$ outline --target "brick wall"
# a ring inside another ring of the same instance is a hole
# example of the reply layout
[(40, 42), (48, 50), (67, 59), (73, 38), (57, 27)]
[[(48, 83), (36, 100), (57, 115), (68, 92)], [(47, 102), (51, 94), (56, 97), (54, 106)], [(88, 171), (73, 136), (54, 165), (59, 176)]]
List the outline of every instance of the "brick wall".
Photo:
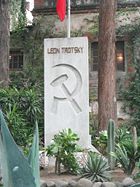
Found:
[(34, 0), (34, 5), (35, 9), (42, 8), (44, 7), (44, 1), (46, 0)]

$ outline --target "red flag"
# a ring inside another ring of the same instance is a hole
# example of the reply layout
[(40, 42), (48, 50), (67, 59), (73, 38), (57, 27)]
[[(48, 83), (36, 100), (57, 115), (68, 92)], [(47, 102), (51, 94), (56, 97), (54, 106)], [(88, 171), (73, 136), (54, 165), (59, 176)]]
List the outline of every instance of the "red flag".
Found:
[(58, 15), (60, 20), (63, 21), (65, 19), (66, 9), (66, 0), (57, 0), (56, 9)]

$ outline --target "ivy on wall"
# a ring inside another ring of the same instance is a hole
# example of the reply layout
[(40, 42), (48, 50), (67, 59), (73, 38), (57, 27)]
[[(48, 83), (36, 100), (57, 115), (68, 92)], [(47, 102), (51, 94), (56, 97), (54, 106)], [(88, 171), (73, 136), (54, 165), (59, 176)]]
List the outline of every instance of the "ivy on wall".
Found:
[(11, 0), (10, 3), (10, 21), (11, 21), (10, 25), (10, 29), (11, 31), (13, 30), (17, 30), (17, 29), (25, 27), (26, 23), (26, 19), (25, 10), (26, 12), (25, 8), (26, 4), (25, 5), (26, 1), (24, 0)]

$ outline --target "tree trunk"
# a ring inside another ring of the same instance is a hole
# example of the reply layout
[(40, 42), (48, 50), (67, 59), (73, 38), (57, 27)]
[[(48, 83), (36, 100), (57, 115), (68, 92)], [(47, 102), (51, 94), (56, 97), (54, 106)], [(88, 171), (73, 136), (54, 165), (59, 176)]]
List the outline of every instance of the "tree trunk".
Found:
[(10, 27), (9, 10), (9, 0), (0, 0), (0, 87), (7, 86), (8, 86), (9, 74), (9, 40), (10, 32), (9, 27)]
[(116, 123), (117, 121), (117, 117), (116, 110), (117, 112), (116, 91), (116, 73), (115, 52), (115, 15), (116, 5), (115, 0), (102, 0), (100, 1), (99, 20), (99, 61), (98, 82), (98, 101), (99, 107), (98, 111), (99, 125), (99, 130), (106, 130), (109, 119), (113, 119)]

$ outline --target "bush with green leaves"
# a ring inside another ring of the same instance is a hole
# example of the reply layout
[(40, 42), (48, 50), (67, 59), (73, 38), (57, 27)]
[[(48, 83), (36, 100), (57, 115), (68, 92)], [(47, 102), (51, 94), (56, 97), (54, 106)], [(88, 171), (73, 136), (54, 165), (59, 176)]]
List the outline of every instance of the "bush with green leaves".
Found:
[[(123, 125), (120, 127), (116, 129), (115, 134), (115, 142), (121, 144), (121, 145), (125, 145), (125, 143), (132, 140), (132, 134), (130, 132), (130, 128), (124, 124), (125, 125)], [(96, 136), (93, 140), (93, 144), (99, 151), (100, 152), (104, 155), (106, 156), (107, 154), (107, 143), (108, 137), (107, 132), (105, 129), (104, 131), (100, 131), (98, 136), (97, 134)]]
[(81, 149), (77, 144), (77, 143), (79, 139), (77, 134), (71, 131), (73, 130), (69, 129), (67, 129), (63, 130), (54, 136), (53, 140), (53, 144), (52, 142), (47, 148), (46, 151), (48, 156), (53, 156), (56, 158), (55, 167), (55, 173), (61, 174), (61, 164), (62, 164), (67, 172), (76, 174), (78, 172), (79, 166), (77, 162), (74, 154), (77, 152), (81, 151)]
[(85, 163), (85, 166), (81, 169), (80, 174), (81, 172), (81, 177), (87, 178), (93, 182), (98, 182), (109, 181), (110, 179), (110, 175), (108, 161), (102, 156), (97, 153), (93, 152), (89, 152), (88, 155), (88, 157)]
[(122, 145), (123, 145), (127, 144), (125, 143), (132, 140), (132, 135), (130, 131), (132, 130), (125, 124), (124, 123), (121, 127), (117, 128), (116, 133), (115, 140), (117, 145), (117, 143), (118, 143)]
[(19, 146), (23, 146), (26, 147), (29, 143), (32, 137), (33, 133), (32, 134), (33, 130), (36, 120), (41, 128), (42, 126), (43, 128), (43, 99), (41, 95), (33, 88), (25, 88), (25, 87), (18, 89), (14, 87), (8, 87), (10, 88), (0, 89), (0, 103), (2, 110), (4, 114), (10, 130), (16, 142)]
[[(131, 175), (136, 165), (140, 158), (140, 151), (139, 153), (140, 147), (140, 138), (136, 138), (136, 142), (134, 142), (134, 134), (132, 133), (134, 128), (135, 127), (131, 127), (131, 128), (124, 124), (125, 125), (123, 125), (117, 129), (116, 128), (115, 143), (115, 153), (112, 153), (116, 159), (116, 163), (119, 163), (122, 168), (126, 174)], [(94, 141), (94, 145), (96, 145), (96, 147), (102, 154), (103, 152), (105, 156), (106, 155), (107, 139), (108, 139), (106, 131), (101, 131)]]

